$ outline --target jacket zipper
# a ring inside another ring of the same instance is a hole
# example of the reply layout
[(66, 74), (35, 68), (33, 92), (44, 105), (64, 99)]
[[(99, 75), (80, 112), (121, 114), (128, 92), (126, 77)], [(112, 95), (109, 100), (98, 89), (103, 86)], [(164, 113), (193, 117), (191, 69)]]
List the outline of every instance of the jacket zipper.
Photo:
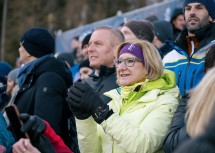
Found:
[(186, 82), (188, 70), (190, 63), (190, 58), (188, 58), (188, 63), (186, 67), (186, 72), (184, 82), (184, 91), (183, 95), (187, 94), (186, 93)]
[(188, 71), (190, 63), (190, 61), (192, 58), (192, 57), (195, 53), (194, 45), (192, 41), (191, 43), (192, 47), (192, 52), (190, 56), (187, 54), (188, 56), (187, 55), (188, 59), (188, 63), (186, 69), (185, 79), (184, 84), (184, 93), (183, 93), (185, 96), (186, 92), (186, 84)]
[(180, 84), (179, 86), (180, 82), (181, 72), (180, 70), (178, 73), (178, 87), (180, 87)]
[(190, 87), (191, 89), (193, 87), (193, 83), (194, 77), (196, 70), (194, 70), (192, 74), (191, 82)]

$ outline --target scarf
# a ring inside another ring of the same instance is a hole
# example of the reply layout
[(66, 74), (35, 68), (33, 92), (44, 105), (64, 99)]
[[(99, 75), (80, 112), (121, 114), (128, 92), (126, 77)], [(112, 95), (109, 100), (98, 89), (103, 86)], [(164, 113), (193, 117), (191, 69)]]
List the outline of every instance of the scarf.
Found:
[(21, 68), (19, 71), (18, 76), (17, 75), (19, 89), (21, 88), (24, 83), (26, 78), (28, 74), (32, 73), (35, 68), (36, 67), (41, 63), (46, 60), (51, 58), (53, 56), (51, 55), (45, 55), (47, 56), (42, 56), (42, 57), (28, 63), (22, 67)]

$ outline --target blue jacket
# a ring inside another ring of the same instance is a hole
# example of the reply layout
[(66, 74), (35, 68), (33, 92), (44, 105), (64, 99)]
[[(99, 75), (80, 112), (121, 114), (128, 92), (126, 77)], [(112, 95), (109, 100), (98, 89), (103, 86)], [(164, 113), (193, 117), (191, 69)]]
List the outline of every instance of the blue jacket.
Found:
[(197, 31), (195, 35), (199, 42), (199, 46), (198, 48), (194, 50), (193, 54), (189, 57), (188, 53), (187, 52), (186, 40), (187, 30), (184, 30), (179, 38), (179, 41), (175, 43), (170, 43), (168, 44), (174, 49), (167, 54), (166, 54), (164, 58), (163, 59), (164, 67), (175, 72), (177, 79), (177, 85), (179, 86), (180, 92), (182, 96), (185, 96), (187, 92), (198, 84), (201, 80), (205, 74), (205, 57), (209, 48), (213, 45), (215, 44), (215, 24), (209, 24), (209, 25), (199, 31)]
[(7, 125), (5, 120), (2, 114), (0, 112), (0, 145), (4, 146), (6, 149), (6, 153), (11, 153), (12, 151), (12, 146), (15, 142), (15, 140), (12, 134), (8, 129), (7, 131)]

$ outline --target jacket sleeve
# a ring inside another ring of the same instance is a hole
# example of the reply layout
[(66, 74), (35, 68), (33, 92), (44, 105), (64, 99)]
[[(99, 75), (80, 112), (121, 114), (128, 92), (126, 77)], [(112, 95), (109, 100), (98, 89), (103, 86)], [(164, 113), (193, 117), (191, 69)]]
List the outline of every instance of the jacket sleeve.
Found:
[(101, 148), (99, 140), (99, 136), (97, 132), (97, 124), (92, 117), (87, 118), (89, 119), (84, 120), (80, 120), (76, 119), (77, 131), (78, 136), (78, 140), (80, 151), (82, 153), (102, 153)]
[(142, 121), (142, 122), (139, 127), (135, 127), (125, 120), (117, 114), (116, 113), (111, 116), (105, 121), (101, 124), (105, 132), (113, 137), (115, 142), (119, 146), (125, 150), (125, 152), (134, 153), (138, 152), (145, 153), (150, 152), (154, 152), (160, 149), (162, 145), (172, 118), (175, 111), (178, 105), (178, 101), (175, 97), (171, 96), (163, 95), (158, 97), (157, 101), (154, 102), (157, 103), (153, 109)]
[(61, 137), (57, 135), (53, 129), (52, 129), (48, 123), (49, 122), (46, 122), (44, 121), (46, 125), (46, 131), (45, 129), (44, 135), (50, 140), (53, 145), (55, 149), (56, 153), (73, 153), (65, 144), (61, 138)]
[(34, 115), (36, 115), (47, 121), (55, 131), (57, 134), (61, 134), (61, 126), (62, 120), (63, 108), (65, 101), (67, 91), (66, 87), (64, 88), (65, 84), (64, 80), (58, 75), (54, 73), (47, 73), (43, 74), (38, 78), (36, 91), (35, 98)]
[(180, 143), (185, 141), (185, 140), (189, 139), (189, 137), (186, 131), (185, 121), (184, 117), (185, 118), (186, 109), (187, 101), (188, 98), (186, 97), (187, 98), (182, 98), (180, 101), (179, 106), (176, 111), (174, 115), (173, 119), (166, 137), (163, 146), (163, 148), (166, 153), (172, 153)]

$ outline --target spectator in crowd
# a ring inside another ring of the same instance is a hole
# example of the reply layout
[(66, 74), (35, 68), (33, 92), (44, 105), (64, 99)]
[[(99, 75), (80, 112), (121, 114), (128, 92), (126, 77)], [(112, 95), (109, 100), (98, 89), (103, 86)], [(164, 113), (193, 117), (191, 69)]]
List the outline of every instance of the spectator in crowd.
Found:
[(79, 68), (80, 80), (82, 81), (86, 80), (93, 71), (93, 69), (94, 68), (90, 67), (89, 59), (84, 60), (79, 66)]
[(6, 62), (0, 62), (0, 84), (1, 84), (5, 85), (7, 82), (7, 77), (8, 73), (12, 70), (12, 67)]
[(76, 57), (76, 53), (79, 52), (80, 48), (80, 46), (79, 37), (77, 36), (73, 38), (72, 38), (71, 42), (71, 46), (72, 50), (71, 52), (72, 52), (74, 57)]
[(68, 52), (63, 52), (61, 53), (56, 53), (55, 56), (56, 58), (60, 58), (65, 61), (67, 65), (69, 68), (73, 66), (74, 64), (74, 58), (72, 54)]
[(20, 68), (16, 68), (12, 70), (11, 70), (8, 75), (7, 78), (7, 84), (5, 92), (4, 91), (1, 95), (0, 105), (1, 103), (0, 108), (1, 112), (3, 108), (7, 105), (11, 98), (12, 97), (13, 97), (18, 90), (17, 80), (17, 76)]
[(11, 70), (8, 75), (7, 78), (7, 83), (6, 94), (7, 94), (11, 97), (15, 94), (17, 90), (16, 85), (17, 87), (17, 79), (18, 73), (20, 69), (21, 68), (16, 68), (12, 70)]
[[(75, 65), (70, 68), (71, 71), (73, 76), (73, 82), (77, 82), (80, 79), (79, 68), (80, 63), (84, 61), (83, 60), (87, 59), (88, 57), (88, 53), (87, 49), (88, 47), (88, 43), (92, 33), (91, 31), (88, 31), (84, 33), (79, 37), (80, 47), (81, 48), (79, 52), (79, 55), (76, 56), (76, 60)], [(78, 57), (78, 61), (77, 59)]]
[(164, 56), (163, 61), (165, 68), (174, 71), (176, 75), (177, 79), (177, 85), (179, 86), (181, 95), (185, 96), (187, 92), (198, 84), (201, 80), (205, 73), (204, 70), (204, 66), (205, 56), (208, 49), (214, 44), (215, 36), (215, 24), (211, 22), (215, 19), (215, 12), (214, 10), (215, 6), (215, 2), (210, 0), (184, 0), (183, 6), (185, 17), (186, 25), (186, 29), (183, 30), (178, 38), (175, 43), (170, 44), (174, 49)]
[(11, 153), (12, 149), (12, 146), (15, 142), (15, 140), (12, 134), (7, 128), (7, 124), (4, 117), (3, 116), (1, 112), (0, 114), (0, 130), (1, 128), (0, 133), (0, 153)]
[[(80, 47), (79, 45), (80, 50), (76, 55), (76, 63), (80, 64), (82, 61), (88, 57), (86, 52), (84, 53), (83, 51), (83, 46), (86, 45), (87, 47), (87, 42), (88, 44), (90, 38), (90, 34), (92, 34), (92, 31), (87, 31), (83, 33), (79, 36), (79, 43)], [(86, 50), (86, 49), (84, 50), (85, 52)]]
[(190, 140), (186, 141), (179, 146), (176, 152), (177, 153), (214, 153), (215, 149), (215, 136), (214, 132), (215, 128), (215, 115), (214, 111), (215, 107), (215, 99), (214, 95), (215, 85), (215, 67), (213, 67), (205, 76), (197, 87), (191, 92), (191, 96), (188, 102), (187, 121), (187, 130), (191, 138)]
[(103, 95), (103, 93), (110, 90), (119, 87), (116, 83), (116, 79), (114, 61), (114, 51), (117, 46), (124, 41), (124, 39), (123, 35), (119, 30), (109, 26), (100, 26), (95, 28), (93, 32), (89, 41), (88, 52), (89, 59), (90, 63), (90, 67), (94, 69), (92, 73), (89, 77), (89, 78), (85, 80), (99, 95), (102, 100), (107, 103), (110, 101), (110, 98)]
[(21, 61), (24, 65), (20, 70), (18, 76), (18, 83), (19, 89), (17, 94), (15, 98), (13, 98), (13, 103), (17, 106), (20, 113), (27, 113), (33, 115), (37, 115), (43, 119), (49, 122), (55, 131), (57, 133), (63, 138), (66, 143), (71, 143), (67, 140), (69, 135), (68, 130), (68, 120), (71, 116), (68, 106), (66, 102), (67, 92), (68, 87), (72, 86), (71, 74), (70, 70), (62, 60), (57, 59), (53, 56), (55, 44), (54, 40), (50, 33), (46, 30), (41, 28), (31, 28), (25, 32), (22, 36), (20, 40), (20, 45), (19, 52)]
[(73, 112), (77, 119), (76, 119), (80, 150), (82, 153), (89, 152), (97, 153), (104, 152), (115, 152), (119, 153), (132, 152), (141, 152), (141, 153), (161, 151), (161, 146), (164, 139), (174, 113), (178, 105), (178, 101), (179, 91), (175, 81), (175, 74), (170, 71), (163, 71), (162, 61), (156, 48), (150, 42), (137, 40), (123, 43), (116, 49), (115, 62), (117, 70), (117, 82), (120, 87), (104, 93), (106, 96), (111, 97), (111, 101), (108, 104), (101, 99), (95, 90), (86, 83), (81, 83), (79, 82), (69, 89), (68, 97), (67, 100)]
[(92, 33), (87, 34), (84, 38), (83, 37), (82, 44), (81, 49), (82, 47), (82, 53), (84, 57), (84, 59), (87, 59), (88, 57), (88, 45), (90, 38), (92, 34)]
[[(189, 135), (187, 134), (185, 122), (185, 115), (187, 108), (187, 102), (189, 97), (187, 96), (183, 97), (182, 97), (180, 101), (179, 106), (176, 111), (176, 113), (175, 113), (166, 138), (164, 142), (164, 146), (163, 147), (166, 152), (169, 153), (173, 152), (176, 148), (176, 147), (180, 146), (180, 144), (188, 139), (189, 139)], [(204, 69), (207, 74), (208, 69), (209, 70), (215, 66), (215, 45), (213, 45), (208, 51), (205, 58), (205, 67)]]
[(173, 30), (172, 26), (169, 22), (162, 20), (157, 21), (153, 22), (155, 36), (153, 41), (152, 43), (158, 48), (159, 48), (163, 45), (165, 41), (172, 41), (173, 37)]
[[(54, 56), (57, 58), (59, 58), (63, 60), (69, 68), (72, 74), (73, 74), (72, 68), (74, 65), (74, 58), (72, 53), (68, 52), (65, 52), (61, 53), (56, 53)], [(72, 82), (73, 80), (73, 75), (71, 78)]]
[(172, 26), (169, 22), (162, 20), (157, 21), (153, 22), (155, 35), (154, 39), (152, 43), (157, 47), (162, 58), (169, 52), (173, 49), (170, 44), (171, 44), (171, 43), (173, 39), (173, 30)]
[(121, 27), (121, 32), (122, 32), (124, 36), (126, 41), (135, 39), (146, 40), (150, 42), (152, 42), (154, 38), (154, 31), (153, 26), (151, 22), (147, 20), (140, 20), (142, 21), (136, 20), (132, 20), (124, 24), (122, 28)]
[(159, 20), (157, 16), (155, 15), (152, 15), (148, 16), (144, 19), (147, 20), (153, 23), (154, 22)]
[(6, 95), (7, 79), (8, 74), (12, 69), (12, 67), (6, 62), (0, 62), (0, 108), (1, 110), (4, 105), (8, 100), (8, 96)]
[(172, 24), (173, 28), (173, 40), (175, 40), (180, 33), (184, 28), (185, 24), (185, 21), (183, 12), (182, 8), (177, 8), (173, 11), (170, 22)]

